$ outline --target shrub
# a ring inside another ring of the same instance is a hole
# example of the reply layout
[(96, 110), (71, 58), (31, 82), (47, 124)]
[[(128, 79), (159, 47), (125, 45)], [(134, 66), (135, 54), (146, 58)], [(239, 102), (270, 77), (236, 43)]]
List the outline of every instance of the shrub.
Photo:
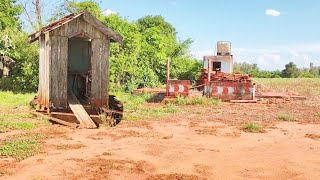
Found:
[(247, 132), (256, 133), (260, 133), (264, 132), (264, 130), (261, 126), (261, 125), (255, 123), (249, 122), (251, 123), (247, 123), (243, 125), (242, 129)]
[(295, 118), (292, 116), (291, 115), (282, 113), (283, 114), (278, 114), (277, 117), (277, 119), (285, 121), (295, 121)]

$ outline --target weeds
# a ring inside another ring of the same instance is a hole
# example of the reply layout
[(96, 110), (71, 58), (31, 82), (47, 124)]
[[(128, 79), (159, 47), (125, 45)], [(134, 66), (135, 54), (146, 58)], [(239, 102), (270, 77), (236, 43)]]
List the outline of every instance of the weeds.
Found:
[(173, 103), (177, 105), (218, 105), (220, 104), (220, 100), (215, 99), (211, 98), (207, 98), (202, 96), (189, 97), (185, 98), (185, 97), (178, 96), (174, 102)]
[(27, 130), (34, 129), (44, 124), (47, 124), (48, 122), (48, 121), (43, 119), (43, 118), (32, 119), (33, 117), (33, 115), (29, 113), (22, 113), (18, 114), (2, 114), (0, 117), (0, 133), (6, 132), (10, 130)]
[(166, 106), (156, 107), (152, 107), (142, 106), (139, 108), (141, 109), (134, 112), (127, 113), (124, 115), (124, 119), (129, 121), (146, 120), (154, 118), (158, 118), (167, 116), (171, 114), (175, 114), (179, 112), (180, 111), (177, 107), (172, 104), (167, 104)]
[(4, 141), (4, 142), (0, 147), (0, 157), (11, 157), (16, 158), (17, 161), (20, 161), (37, 154), (41, 151), (41, 140), (45, 138), (46, 138), (46, 136), (42, 134), (18, 134), (20, 135), (13, 136), (8, 140)]
[(247, 123), (243, 125), (242, 129), (246, 132), (257, 133), (263, 133), (264, 131), (264, 130), (261, 125), (254, 123), (250, 122), (252, 123)]
[(22, 106), (28, 106), (31, 100), (34, 98), (35, 94), (31, 93), (21, 94), (14, 94), (13, 92), (7, 91), (0, 91), (0, 99), (1, 99), (0, 103), (0, 107), (8, 107), (12, 108)]
[(280, 113), (282, 114), (279, 114), (277, 115), (277, 119), (284, 121), (289, 121), (290, 122), (295, 121), (295, 118), (292, 116), (288, 114)]
[(62, 150), (67, 150), (76, 149), (80, 149), (86, 147), (85, 145), (81, 144), (60, 144), (56, 146), (57, 149)]
[(131, 110), (135, 111), (139, 109), (150, 99), (152, 95), (150, 94), (146, 94), (132, 95), (127, 93), (121, 92), (115, 92), (111, 94), (113, 94), (117, 97), (116, 98), (120, 100), (123, 104), (125, 109), (130, 111)]

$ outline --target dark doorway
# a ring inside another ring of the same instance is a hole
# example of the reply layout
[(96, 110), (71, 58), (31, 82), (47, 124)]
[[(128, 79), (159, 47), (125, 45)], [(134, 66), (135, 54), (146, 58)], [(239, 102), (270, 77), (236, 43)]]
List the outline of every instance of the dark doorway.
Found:
[(213, 66), (211, 67), (213, 67), (212, 71), (216, 71), (219, 72), (221, 71), (221, 62), (213, 62)]
[(79, 102), (86, 103), (89, 99), (90, 95), (91, 79), (90, 73), (91, 67), (91, 43), (89, 39), (84, 38), (80, 38), (74, 37), (75, 38), (70, 38), (68, 44), (68, 91), (70, 91), (81, 101)]

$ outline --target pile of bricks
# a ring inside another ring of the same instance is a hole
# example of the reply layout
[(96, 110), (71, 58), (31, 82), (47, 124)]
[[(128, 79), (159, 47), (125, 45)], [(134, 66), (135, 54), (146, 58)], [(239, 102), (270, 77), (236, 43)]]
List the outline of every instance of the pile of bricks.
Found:
[[(232, 74), (220, 72), (214, 72), (209, 75), (211, 76), (210, 81), (216, 82), (223, 81), (231, 82), (230, 81), (234, 82), (238, 82), (251, 83), (249, 84), (253, 83), (252, 77), (251, 76), (247, 74), (233, 73)], [(208, 81), (208, 73), (207, 69), (202, 69), (201, 72), (200, 79), (199, 79), (197, 84), (199, 85), (206, 84)]]

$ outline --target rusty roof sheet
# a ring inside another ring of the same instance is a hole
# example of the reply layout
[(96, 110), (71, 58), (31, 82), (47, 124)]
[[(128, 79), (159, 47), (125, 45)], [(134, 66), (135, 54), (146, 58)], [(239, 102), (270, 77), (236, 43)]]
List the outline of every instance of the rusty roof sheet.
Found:
[(52, 23), (29, 35), (29, 41), (30, 43), (34, 42), (43, 34), (51, 31), (62, 26), (62, 25), (66, 24), (74, 19), (75, 19), (81, 16), (84, 16), (84, 20), (92, 25), (103, 33), (109, 36), (110, 36), (111, 40), (112, 40), (121, 44), (121, 45), (123, 44), (122, 37), (122, 36), (101, 22), (89, 13), (90, 12), (85, 11), (77, 14), (71, 14), (64, 17), (59, 20), (55, 21)]

